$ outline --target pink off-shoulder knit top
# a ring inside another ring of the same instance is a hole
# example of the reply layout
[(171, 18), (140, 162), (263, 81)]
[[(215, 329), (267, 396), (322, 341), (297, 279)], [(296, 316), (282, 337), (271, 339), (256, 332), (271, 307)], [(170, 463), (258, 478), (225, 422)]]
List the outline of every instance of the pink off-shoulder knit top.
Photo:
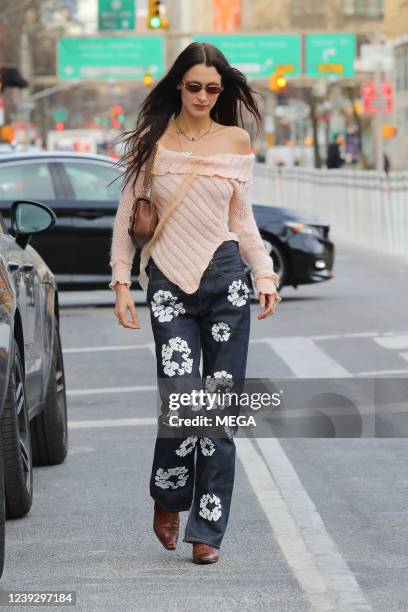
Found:
[[(197, 173), (181, 201), (165, 222), (156, 242), (150, 248), (148, 243), (143, 248), (140, 255), (140, 269), (139, 282), (143, 290), (147, 292), (148, 278), (146, 271), (147, 263), (150, 255), (166, 277), (188, 294), (195, 292), (216, 248), (225, 240), (237, 240), (243, 261), (253, 273), (257, 292), (274, 293), (279, 282), (279, 276), (274, 272), (272, 260), (261, 238), (253, 213), (249, 195), (255, 155), (251, 153), (246, 155), (231, 153), (216, 154), (209, 156), (189, 155), (166, 148), (159, 142), (152, 172), (151, 197), (157, 209), (159, 219), (167, 207), (171, 205), (177, 188), (190, 166), (190, 160), (194, 161)], [(109, 287), (113, 289), (118, 281), (131, 286), (130, 276), (135, 252), (135, 247), (128, 233), (129, 221), (134, 199), (130, 180), (122, 191), (114, 223), (110, 254), (112, 277)], [(145, 168), (145, 163), (141, 169), (137, 180), (135, 194), (141, 193)]]

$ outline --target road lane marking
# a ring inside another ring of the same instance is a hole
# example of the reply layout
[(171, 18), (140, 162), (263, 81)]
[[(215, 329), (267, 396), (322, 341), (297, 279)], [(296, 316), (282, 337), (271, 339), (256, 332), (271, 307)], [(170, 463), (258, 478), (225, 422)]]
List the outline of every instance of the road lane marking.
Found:
[(264, 340), (291, 369), (296, 377), (305, 378), (319, 378), (352, 377), (352, 374), (315, 344), (311, 338), (305, 337), (287, 337), (283, 338), (269, 338)]
[(374, 339), (377, 344), (384, 348), (397, 350), (408, 349), (408, 335), (403, 334), (399, 334), (394, 336), (378, 337)]
[(388, 375), (388, 374), (392, 375), (393, 374), (404, 374), (408, 373), (408, 369), (394, 369), (392, 370), (387, 370), (369, 371), (365, 371), (356, 373), (356, 376), (360, 376), (364, 377)]
[(68, 420), (68, 427), (73, 429), (96, 428), (118, 427), (157, 425), (157, 419), (153, 417), (139, 417), (137, 418), (104, 419), (80, 420)]
[(340, 339), (351, 338), (355, 338), (374, 337), (380, 334), (376, 331), (374, 332), (359, 332), (340, 334), (330, 334), (316, 335), (310, 336), (314, 341), (323, 340)]
[[(374, 338), (374, 340), (377, 344), (383, 348), (390, 350), (399, 350), (408, 349), (408, 334), (397, 334), (393, 336), (381, 337)], [(394, 370), (384, 370), (378, 373), (381, 374), (404, 374), (408, 372), (408, 370), (404, 369), (396, 369)], [(398, 353), (403, 360), (408, 361), (408, 352), (403, 351)], [(367, 373), (365, 374), (369, 375), (372, 373)]]
[(148, 349), (150, 350), (153, 345), (154, 348), (154, 343), (143, 343), (145, 344), (131, 345), (118, 345), (106, 346), (84, 347), (64, 348), (63, 351), (64, 354), (77, 353), (100, 352), (110, 351), (131, 350)]
[(315, 612), (323, 612), (343, 610), (358, 610), (362, 612), (372, 611), (360, 588), (358, 583), (327, 531), (317, 510), (301, 483), (299, 478), (277, 439), (257, 439), (264, 458), (258, 454), (252, 442), (244, 438), (235, 438), (239, 458), (255, 494), (264, 511), (276, 540), (282, 551), (290, 568), (297, 579)]
[[(398, 332), (387, 332), (387, 336), (381, 336), (381, 333), (377, 331), (371, 332), (359, 332), (339, 334), (331, 334), (304, 336), (300, 337), (314, 341), (324, 340), (371, 337), (375, 338), (379, 337), (377, 341), (397, 341), (397, 338), (408, 338), (404, 333)], [(72, 347), (63, 349), (63, 353), (92, 352), (98, 352), (111, 351), (149, 349), (154, 351), (155, 346), (154, 342), (130, 345), (116, 345), (108, 346), (104, 345), (91, 347)], [(275, 336), (268, 338), (269, 337), (255, 338), (250, 340), (250, 344), (264, 343), (270, 340), (286, 340), (293, 337), (288, 336)], [(408, 344), (404, 344), (401, 348), (405, 348)]]
[[(371, 332), (358, 332), (339, 334), (326, 334), (318, 335), (300, 336), (302, 337), (317, 341), (321, 340), (342, 339), (348, 338), (371, 337), (379, 336), (381, 332), (373, 331)], [(270, 338), (261, 338), (252, 340), (251, 342), (263, 342), (269, 339), (280, 339), (289, 338), (292, 336), (283, 336), (275, 335)]]
[(137, 392), (148, 391), (157, 391), (157, 385), (145, 385), (143, 386), (132, 386), (116, 387), (98, 388), (80, 389), (66, 390), (66, 396), (77, 396), (98, 394), (121, 393)]

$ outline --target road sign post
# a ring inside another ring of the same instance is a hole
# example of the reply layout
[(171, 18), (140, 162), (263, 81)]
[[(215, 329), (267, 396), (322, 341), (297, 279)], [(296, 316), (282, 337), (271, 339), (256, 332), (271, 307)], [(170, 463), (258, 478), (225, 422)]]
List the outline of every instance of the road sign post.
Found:
[(300, 76), (302, 63), (301, 36), (296, 34), (280, 35), (242, 35), (229, 34), (225, 35), (202, 35), (193, 37), (194, 41), (203, 41), (212, 43), (222, 51), (232, 65), (240, 70), (249, 78), (268, 78), (271, 74), (284, 67), (289, 69), (284, 71), (289, 76)]
[(142, 80), (148, 68), (154, 79), (159, 78), (164, 72), (164, 44), (163, 37), (154, 35), (139, 36), (63, 37), (58, 40), (57, 55), (57, 74), (60, 79), (99, 80), (114, 79)]
[(361, 94), (363, 102), (363, 106), (366, 113), (370, 113), (372, 114), (381, 112), (386, 113), (391, 113), (393, 109), (393, 89), (392, 84), (386, 81), (382, 81), (380, 77), (375, 81), (370, 81), (363, 83), (361, 90)]
[(135, 0), (98, 0), (98, 27), (100, 31), (125, 30), (135, 30)]
[(384, 167), (383, 123), (383, 114), (392, 112), (393, 108), (393, 89), (392, 84), (386, 81), (382, 81), (382, 76), (381, 65), (379, 62), (375, 75), (375, 81), (371, 81), (367, 82), (362, 85), (361, 93), (363, 102), (364, 110), (368, 113), (374, 114), (375, 118), (374, 123), (375, 135), (376, 169), (382, 171)]
[(354, 34), (350, 33), (334, 33), (332, 34), (308, 34), (305, 38), (305, 53), (306, 57), (305, 66), (305, 70), (306, 76), (317, 77), (326, 77), (341, 76), (343, 77), (354, 76), (355, 72), (354, 66), (355, 58), (356, 38)]

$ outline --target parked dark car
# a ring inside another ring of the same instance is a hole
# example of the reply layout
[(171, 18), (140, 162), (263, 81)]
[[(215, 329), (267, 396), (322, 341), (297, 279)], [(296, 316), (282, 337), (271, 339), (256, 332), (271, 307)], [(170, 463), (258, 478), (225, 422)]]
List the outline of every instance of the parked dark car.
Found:
[[(108, 185), (122, 173), (110, 157), (57, 151), (51, 152), (16, 153), (0, 157), (0, 209), (7, 220), (10, 204), (14, 199), (30, 197), (46, 204), (54, 210), (57, 216), (57, 223), (50, 231), (33, 237), (32, 244), (52, 269), (59, 286), (69, 286), (73, 288), (106, 288), (111, 276), (109, 265), (109, 251), (113, 224), (121, 192), (121, 178)], [(256, 221), (265, 244), (282, 279), (281, 286), (319, 282), (331, 278), (335, 248), (329, 238), (329, 226), (315, 218), (307, 217), (286, 209), (255, 204), (253, 208)], [(135, 255), (132, 277), (136, 288), (140, 259), (138, 250)], [(252, 278), (248, 270), (248, 279), (252, 290)]]
[(56, 217), (52, 210), (38, 202), (17, 201), (13, 203), (10, 210), (11, 234), (7, 229), (0, 213), (0, 472), (0, 576), (3, 570), (4, 558), (4, 519), (23, 517), (31, 508), (33, 496), (33, 465), (57, 465), (65, 460), (68, 446), (67, 411), (64, 369), (59, 324), (58, 292), (55, 277), (44, 261), (29, 243), (32, 235), (47, 231), (55, 225)]
[(280, 275), (281, 286), (290, 285), (296, 288), (299, 285), (320, 282), (332, 278), (335, 249), (333, 243), (329, 237), (329, 225), (324, 223), (316, 217), (302, 214), (290, 209), (254, 204), (253, 207), (254, 215), (264, 243), (273, 260), (275, 269)]

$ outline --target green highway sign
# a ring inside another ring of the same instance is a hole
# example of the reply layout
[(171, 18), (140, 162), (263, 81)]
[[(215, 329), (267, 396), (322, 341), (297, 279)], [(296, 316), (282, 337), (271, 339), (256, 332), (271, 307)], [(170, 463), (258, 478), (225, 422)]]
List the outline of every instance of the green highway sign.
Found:
[(207, 42), (219, 48), (231, 64), (242, 72), (249, 78), (257, 78), (268, 77), (278, 69), (284, 67), (287, 76), (299, 76), (301, 73), (302, 51), (301, 36), (296, 34), (286, 35), (203, 35), (192, 37), (195, 42)]
[(145, 72), (149, 69), (153, 79), (160, 77), (164, 74), (164, 46), (162, 37), (155, 35), (145, 35), (147, 36), (95, 37), (63, 37), (58, 40), (57, 53), (57, 76), (61, 79), (103, 80), (110, 79), (143, 79)]
[(135, 30), (135, 0), (98, 0), (98, 27), (100, 31), (113, 30)]
[(350, 33), (337, 33), (333, 34), (308, 34), (305, 38), (305, 57), (306, 76), (317, 77), (340, 76), (353, 76), (355, 73), (354, 64), (356, 52), (356, 38), (354, 34)]
[(60, 108), (55, 110), (54, 110), (52, 114), (54, 123), (55, 122), (64, 122), (67, 120), (68, 116), (68, 111), (64, 108)]

